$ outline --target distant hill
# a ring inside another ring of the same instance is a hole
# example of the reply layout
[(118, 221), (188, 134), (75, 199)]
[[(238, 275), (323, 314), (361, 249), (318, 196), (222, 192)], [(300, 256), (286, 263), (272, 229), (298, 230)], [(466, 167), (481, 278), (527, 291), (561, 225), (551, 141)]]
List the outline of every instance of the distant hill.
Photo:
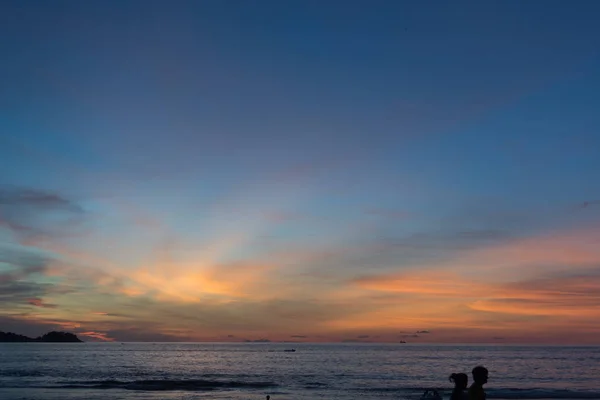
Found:
[(68, 343), (83, 342), (74, 334), (66, 332), (53, 331), (36, 338), (30, 338), (26, 336), (17, 334), (10, 332), (4, 332), (0, 331), (0, 342), (43, 342), (64, 343)]
[(5, 332), (0, 331), (0, 342), (30, 342), (34, 340), (30, 338), (22, 335), (21, 335), (10, 332), (5, 333)]

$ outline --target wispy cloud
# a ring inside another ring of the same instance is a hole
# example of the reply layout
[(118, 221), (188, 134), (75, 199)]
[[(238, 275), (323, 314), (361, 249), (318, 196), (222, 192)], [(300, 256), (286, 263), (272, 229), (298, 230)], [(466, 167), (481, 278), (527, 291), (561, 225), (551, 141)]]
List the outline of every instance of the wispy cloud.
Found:
[(8, 229), (20, 240), (31, 240), (50, 235), (66, 235), (81, 231), (81, 223), (85, 214), (83, 208), (76, 203), (56, 193), (46, 191), (16, 187), (5, 187), (0, 187), (0, 226)]
[(600, 200), (597, 200), (593, 201), (587, 201), (583, 202), (582, 206), (580, 207), (585, 208), (586, 208), (594, 206), (600, 205)]
[(80, 332), (79, 335), (80, 335), (98, 340), (103, 341), (114, 341), (114, 339), (110, 337), (109, 337), (107, 333), (90, 331), (86, 331), (88, 332)]
[(39, 298), (31, 298), (27, 300), (28, 304), (38, 307), (45, 308), (55, 308), (58, 306), (57, 305), (49, 303), (43, 302), (45, 301)]

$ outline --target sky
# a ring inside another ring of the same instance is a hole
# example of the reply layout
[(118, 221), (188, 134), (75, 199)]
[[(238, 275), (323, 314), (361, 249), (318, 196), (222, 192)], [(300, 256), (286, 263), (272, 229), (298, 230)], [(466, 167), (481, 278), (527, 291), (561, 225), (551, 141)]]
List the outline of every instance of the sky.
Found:
[(35, 336), (54, 329), (72, 331), (85, 340), (138, 341), (355, 341), (429, 343), (600, 343), (600, 3), (595, 1), (275, 1), (6, 1), (0, 5), (0, 329)]

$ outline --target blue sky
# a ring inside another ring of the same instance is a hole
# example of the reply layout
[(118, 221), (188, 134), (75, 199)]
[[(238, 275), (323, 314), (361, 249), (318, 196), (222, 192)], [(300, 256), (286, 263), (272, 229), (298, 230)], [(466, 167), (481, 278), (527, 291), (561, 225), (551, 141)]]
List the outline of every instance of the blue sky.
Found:
[[(291, 304), (314, 305), (296, 318), (313, 327), (308, 334), (326, 333), (341, 341), (358, 330), (385, 334), (406, 328), (441, 332), (436, 341), (459, 337), (482, 341), (499, 335), (476, 330), (490, 318), (508, 329), (513, 313), (491, 307), (498, 299), (454, 297), (457, 309), (469, 309), (469, 335), (439, 319), (440, 310), (430, 304), (447, 296), (445, 290), (413, 299), (432, 319), (414, 322), (395, 300), (382, 304), (379, 295), (403, 290), (372, 284), (386, 278), (402, 287), (420, 284), (405, 274), (440, 269), (441, 285), (456, 285), (460, 261), (496, 256), (499, 249), (529, 249), (539, 256), (548, 242), (569, 256), (560, 267), (598, 281), (600, 256), (587, 246), (597, 238), (599, 218), (600, 78), (600, 4), (593, 1), (466, 2), (338, 1), (75, 2), (9, 1), (0, 5), (0, 77), (0, 185), (0, 252), (46, 253), (39, 270), (28, 269), (3, 255), (7, 298), (0, 315), (27, 328), (63, 323), (100, 338), (136, 339), (132, 325), (144, 323), (157, 335), (214, 340), (229, 336), (231, 309), (219, 302), (218, 322), (207, 333), (195, 326), (137, 314), (122, 319), (97, 321), (105, 292), (113, 293), (115, 311), (134, 301), (153, 302), (151, 307), (179, 307), (181, 302), (196, 312), (205, 296), (219, 295), (258, 316), (241, 333), (283, 338), (287, 333), (264, 322), (274, 301), (284, 315), (296, 315)], [(535, 267), (536, 279), (555, 279), (559, 266), (543, 257), (531, 259), (507, 250), (517, 271)], [(504, 280), (482, 260), (471, 274), (486, 276), (486, 284)], [(379, 306), (398, 319), (394, 327), (381, 323)], [(585, 324), (579, 341), (587, 341), (600, 327)], [(92, 297), (87, 308), (74, 307), (83, 289)], [(171, 274), (175, 286), (161, 289), (161, 277)], [(523, 329), (541, 334), (548, 325), (540, 323)], [(32, 298), (44, 300), (57, 307), (40, 307)], [(321, 320), (315, 309), (331, 312)], [(81, 274), (77, 285), (66, 277)], [(51, 276), (57, 283), (39, 286)]]

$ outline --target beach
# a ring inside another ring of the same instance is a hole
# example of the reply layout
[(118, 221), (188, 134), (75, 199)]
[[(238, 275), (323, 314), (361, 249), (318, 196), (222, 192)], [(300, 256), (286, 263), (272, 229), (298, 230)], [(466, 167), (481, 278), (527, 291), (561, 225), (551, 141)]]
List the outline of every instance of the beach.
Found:
[[(272, 400), (313, 399), (349, 400), (354, 399), (402, 399), (417, 400), (425, 389), (437, 389), (447, 398), (452, 387), (447, 376), (452, 372), (469, 372), (473, 366), (483, 364), (490, 370), (490, 381), (486, 388), (489, 398), (508, 399), (600, 399), (600, 347), (516, 346), (376, 344), (240, 343), (93, 343), (71, 344), (27, 343), (1, 343), (0, 348), (0, 398), (9, 400), (24, 399), (196, 399), (263, 399), (269, 394)], [(297, 352), (285, 352), (294, 347)]]

